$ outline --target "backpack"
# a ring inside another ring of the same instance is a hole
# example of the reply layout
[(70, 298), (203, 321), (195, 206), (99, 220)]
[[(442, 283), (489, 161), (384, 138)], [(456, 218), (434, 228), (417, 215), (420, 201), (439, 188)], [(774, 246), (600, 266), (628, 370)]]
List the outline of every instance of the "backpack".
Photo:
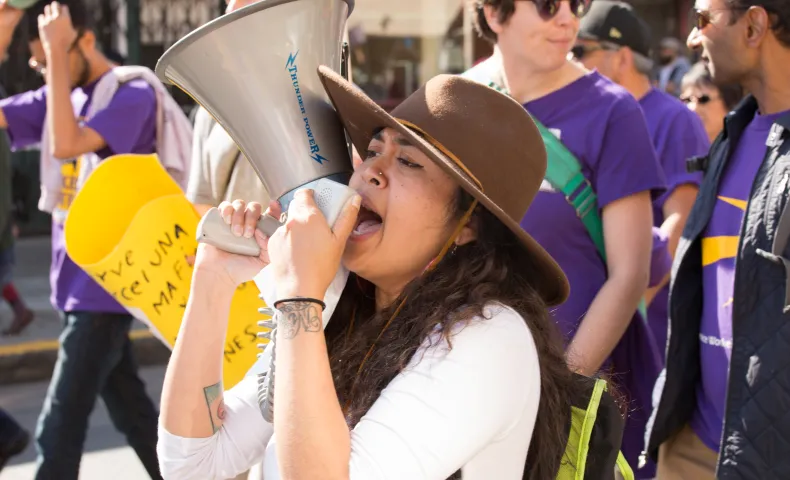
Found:
[(600, 480), (614, 478), (615, 467), (623, 480), (634, 480), (633, 471), (620, 450), (625, 422), (620, 410), (612, 395), (608, 394), (607, 381), (600, 379), (595, 379), (575, 374), (586, 388), (572, 401), (568, 441), (556, 480)]
[[(574, 373), (575, 385), (583, 387), (571, 403), (571, 414), (569, 418), (567, 443), (555, 480), (613, 480), (615, 476), (615, 468), (619, 471), (621, 480), (634, 480), (634, 473), (618, 447), (622, 441), (624, 422), (620, 409), (612, 396), (608, 392), (607, 381), (586, 377)], [(464, 480), (460, 470), (446, 480)], [(529, 479), (530, 467), (527, 463), (523, 475), (524, 480)]]

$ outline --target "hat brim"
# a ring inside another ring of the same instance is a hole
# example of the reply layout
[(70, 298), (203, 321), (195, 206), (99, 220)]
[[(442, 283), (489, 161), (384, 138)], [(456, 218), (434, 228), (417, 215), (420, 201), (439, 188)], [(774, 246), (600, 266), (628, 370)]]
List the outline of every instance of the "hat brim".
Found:
[(402, 124), (373, 101), (362, 91), (326, 66), (319, 66), (318, 75), (352, 142), (361, 154), (366, 150), (375, 130), (381, 128), (391, 128), (399, 133), (441, 168), (468, 193), (493, 214), (516, 235), (529, 255), (534, 261), (538, 275), (544, 279), (535, 287), (548, 306), (555, 306), (565, 301), (569, 293), (569, 287), (566, 276), (559, 266), (543, 247), (521, 228), (517, 220), (513, 219), (489, 198), (462, 170), (457, 164), (412, 130)]
[(600, 36), (590, 32), (587, 32), (579, 31), (577, 35), (577, 39), (582, 40), (597, 41), (601, 41), (601, 40)]

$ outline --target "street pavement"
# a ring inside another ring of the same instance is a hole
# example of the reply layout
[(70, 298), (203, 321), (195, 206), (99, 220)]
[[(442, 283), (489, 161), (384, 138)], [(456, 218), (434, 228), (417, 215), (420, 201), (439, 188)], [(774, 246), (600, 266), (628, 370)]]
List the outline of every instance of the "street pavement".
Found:
[[(21, 335), (13, 337), (0, 337), (0, 405), (33, 435), (46, 392), (54, 363), (61, 326), (59, 318), (49, 302), (50, 237), (21, 238), (16, 245), (17, 264), (13, 281), (29, 307), (35, 311), (36, 319)], [(103, 402), (98, 398), (90, 419), (79, 480), (143, 480), (149, 478), (134, 452), (126, 443), (125, 438), (112, 425)], [(144, 324), (135, 321), (131, 335), (138, 363), (142, 365), (140, 374), (153, 401), (159, 405), (166, 363), (170, 351), (151, 336)], [(30, 480), (34, 478), (36, 453), (33, 439), (25, 452), (12, 459), (0, 473), (0, 480)], [(12, 314), (6, 303), (0, 300), (0, 331), (7, 326)]]
[[(37, 381), (49, 378), (54, 365), (61, 326), (60, 318), (51, 305), (50, 300), (49, 268), (51, 257), (51, 243), (49, 235), (18, 239), (16, 246), (16, 264), (13, 281), (24, 300), (35, 313), (36, 318), (21, 335), (10, 337), (0, 336), (0, 385), (23, 382)], [(142, 322), (135, 321), (131, 335), (139, 363), (143, 365), (163, 365), (169, 356), (169, 350), (158, 340), (153, 337)], [(12, 312), (6, 303), (0, 299), (0, 331), (11, 323)], [(0, 396), (0, 406), (5, 400)]]
[[(143, 480), (149, 478), (142, 465), (131, 448), (127, 446), (125, 438), (112, 425), (103, 402), (99, 398), (91, 416), (80, 473), (80, 480)], [(0, 386), (0, 404), (30, 432), (34, 432), (36, 423), (48, 385), (47, 380), (30, 383)], [(32, 440), (27, 450), (18, 456), (13, 458), (0, 473), (0, 480), (30, 480), (34, 478), (36, 451)], [(141, 376), (146, 384), (149, 394), (158, 407), (165, 370), (164, 366), (153, 366), (141, 369)]]
[[(60, 319), (50, 304), (49, 267), (51, 257), (49, 236), (19, 239), (16, 246), (16, 267), (14, 273), (14, 283), (28, 305), (36, 314), (36, 318), (21, 335), (13, 337), (0, 337), (0, 405), (5, 409), (32, 434), (44, 399), (56, 356), (57, 340), (61, 330)], [(149, 477), (131, 448), (127, 446), (125, 439), (113, 426), (102, 401), (98, 399), (90, 422), (81, 469), (80, 480), (141, 480)], [(152, 398), (158, 406), (168, 350), (152, 337), (141, 322), (135, 322), (132, 334), (139, 363), (159, 365), (143, 368), (141, 374)], [(34, 478), (36, 450), (32, 440), (27, 450), (13, 459), (0, 473), (0, 480), (30, 480)], [(6, 328), (13, 314), (5, 302), (0, 300), (0, 329)]]

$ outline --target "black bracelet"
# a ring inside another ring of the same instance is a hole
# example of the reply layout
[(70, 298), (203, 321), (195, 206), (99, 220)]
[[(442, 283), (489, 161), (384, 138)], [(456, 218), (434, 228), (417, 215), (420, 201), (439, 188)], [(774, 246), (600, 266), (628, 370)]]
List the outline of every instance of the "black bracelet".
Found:
[(274, 308), (279, 310), (278, 306), (282, 303), (289, 302), (306, 302), (318, 304), (322, 307), (322, 311), (326, 309), (326, 304), (322, 301), (317, 299), (306, 297), (297, 297), (293, 298), (288, 298), (279, 300), (274, 303)]

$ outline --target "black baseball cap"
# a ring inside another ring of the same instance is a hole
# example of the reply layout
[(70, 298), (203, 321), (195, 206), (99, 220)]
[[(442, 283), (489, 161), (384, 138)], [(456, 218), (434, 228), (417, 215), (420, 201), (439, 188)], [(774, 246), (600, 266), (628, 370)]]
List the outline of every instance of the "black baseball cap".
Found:
[(640, 18), (629, 4), (620, 1), (604, 0), (596, 0), (592, 2), (589, 12), (581, 19), (578, 38), (597, 41), (604, 41), (626, 47), (637, 53), (649, 58), (651, 49), (651, 34), (650, 29), (646, 22)]

